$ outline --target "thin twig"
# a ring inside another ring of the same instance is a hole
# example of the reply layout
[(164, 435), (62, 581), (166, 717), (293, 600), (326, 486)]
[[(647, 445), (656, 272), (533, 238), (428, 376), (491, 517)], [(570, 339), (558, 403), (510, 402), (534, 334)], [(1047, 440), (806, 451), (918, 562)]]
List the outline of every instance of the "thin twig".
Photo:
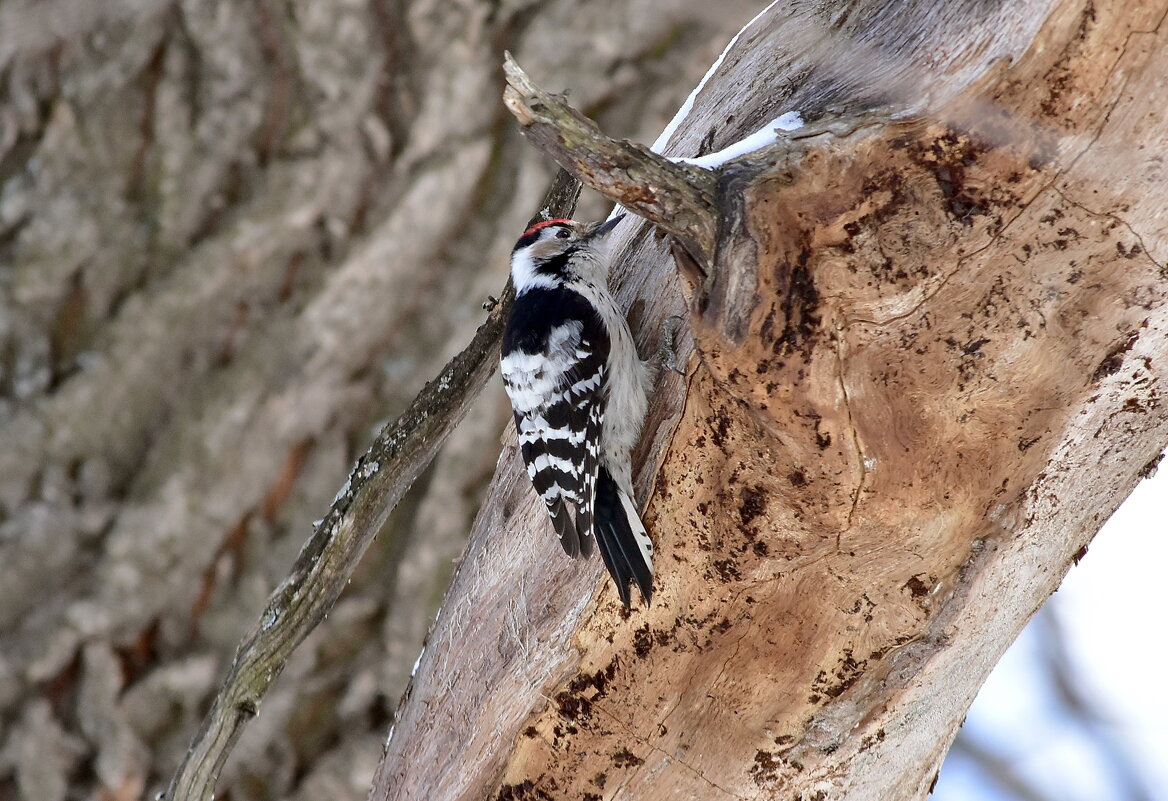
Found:
[[(497, 365), (501, 336), (514, 296), (510, 281), (469, 345), (443, 368), (440, 374), (424, 387), (407, 410), (383, 430), (364, 456), (358, 460), (341, 492), (302, 549), (288, 576), (270, 596), (263, 613), (239, 646), (229, 672), (164, 797), (172, 801), (206, 801), (213, 798), (215, 785), (227, 758), (247, 722), (255, 716), (272, 682), (282, 671), (292, 652), (332, 609), (357, 564), (382, 527), (387, 517), (466, 413)], [(561, 169), (547, 193), (535, 218), (571, 216), (580, 192), (580, 183)]]

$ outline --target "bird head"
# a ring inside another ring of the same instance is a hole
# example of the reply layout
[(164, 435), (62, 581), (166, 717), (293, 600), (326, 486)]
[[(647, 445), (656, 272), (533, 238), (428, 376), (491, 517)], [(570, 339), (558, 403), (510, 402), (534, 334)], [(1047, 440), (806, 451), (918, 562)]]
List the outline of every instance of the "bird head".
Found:
[(517, 242), (512, 252), (512, 278), (518, 293), (537, 286), (550, 286), (557, 280), (569, 278), (574, 268), (579, 268), (583, 262), (593, 263), (604, 238), (625, 216), (621, 214), (603, 222), (588, 223), (562, 218), (539, 222), (527, 229)]

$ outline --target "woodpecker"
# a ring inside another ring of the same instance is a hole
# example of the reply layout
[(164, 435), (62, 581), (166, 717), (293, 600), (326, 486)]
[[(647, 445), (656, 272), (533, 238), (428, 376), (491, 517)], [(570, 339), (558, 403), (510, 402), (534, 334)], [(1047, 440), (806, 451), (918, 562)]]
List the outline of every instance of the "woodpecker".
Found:
[(535, 489), (544, 502), (563, 549), (571, 557), (589, 557), (594, 537), (624, 606), (630, 607), (629, 582), (635, 582), (647, 604), (652, 594), (652, 544), (633, 502), (631, 455), (646, 414), (650, 371), (638, 355), (628, 324), (608, 288), (609, 260), (605, 237), (625, 215), (619, 215), (599, 225), (555, 218), (529, 227), (519, 239), (511, 255), (511, 275), (516, 295), (502, 343), (501, 372), (513, 409), (522, 456)]

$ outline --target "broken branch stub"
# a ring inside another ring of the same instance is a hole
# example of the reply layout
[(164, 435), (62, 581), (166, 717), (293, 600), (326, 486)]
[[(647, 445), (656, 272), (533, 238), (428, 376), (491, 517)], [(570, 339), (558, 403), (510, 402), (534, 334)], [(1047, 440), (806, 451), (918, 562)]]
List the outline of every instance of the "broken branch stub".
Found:
[(716, 179), (714, 174), (701, 168), (675, 163), (636, 143), (606, 137), (593, 122), (568, 105), (562, 97), (545, 92), (529, 78), (508, 53), (503, 68), (508, 82), (503, 102), (521, 124), (523, 134), (562, 166), (590, 187), (685, 241), (707, 260), (712, 257), (717, 230)]

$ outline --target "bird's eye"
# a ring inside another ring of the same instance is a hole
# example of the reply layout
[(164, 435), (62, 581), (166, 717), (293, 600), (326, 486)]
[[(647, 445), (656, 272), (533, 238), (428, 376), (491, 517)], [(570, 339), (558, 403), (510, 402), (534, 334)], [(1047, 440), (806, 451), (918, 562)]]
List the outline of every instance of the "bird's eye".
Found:
[(565, 239), (571, 237), (571, 232), (567, 229), (561, 228), (557, 230), (556, 235), (557, 238)]

